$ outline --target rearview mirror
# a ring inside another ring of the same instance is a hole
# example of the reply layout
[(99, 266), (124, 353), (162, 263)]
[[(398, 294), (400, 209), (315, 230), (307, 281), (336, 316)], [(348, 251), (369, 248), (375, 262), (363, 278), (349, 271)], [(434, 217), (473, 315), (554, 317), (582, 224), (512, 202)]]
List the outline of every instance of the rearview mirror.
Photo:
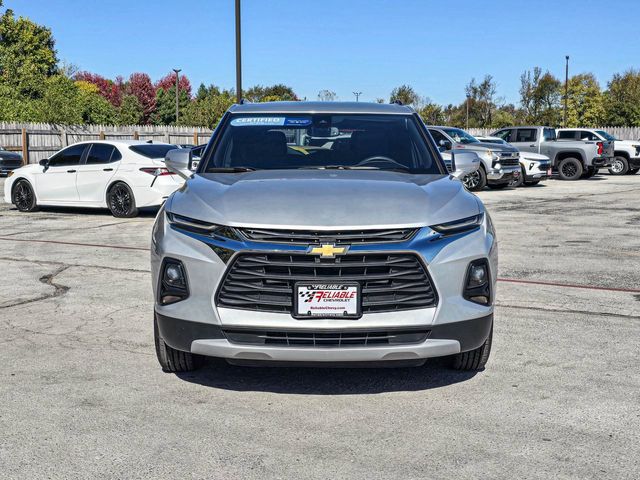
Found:
[(167, 152), (164, 160), (166, 167), (186, 180), (190, 178), (192, 174), (190, 169), (192, 158), (191, 149), (174, 149)]
[(44, 170), (42, 171), (46, 171), (48, 169), (49, 165), (49, 160), (47, 159), (43, 159), (39, 161), (39, 165), (43, 167), (44, 167)]
[(452, 173), (453, 176), (461, 180), (468, 175), (477, 171), (480, 167), (480, 159), (476, 153), (468, 151), (470, 152), (456, 152), (453, 156), (452, 163), (455, 169)]

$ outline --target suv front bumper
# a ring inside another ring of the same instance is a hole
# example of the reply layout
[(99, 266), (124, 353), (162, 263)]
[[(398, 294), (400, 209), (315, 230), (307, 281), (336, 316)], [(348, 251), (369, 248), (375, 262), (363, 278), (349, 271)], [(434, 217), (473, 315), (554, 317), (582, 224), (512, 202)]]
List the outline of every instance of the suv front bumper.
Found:
[(509, 183), (520, 175), (520, 165), (516, 166), (508, 166), (497, 168), (490, 168), (487, 172), (487, 179), (489, 183), (494, 184), (502, 184)]

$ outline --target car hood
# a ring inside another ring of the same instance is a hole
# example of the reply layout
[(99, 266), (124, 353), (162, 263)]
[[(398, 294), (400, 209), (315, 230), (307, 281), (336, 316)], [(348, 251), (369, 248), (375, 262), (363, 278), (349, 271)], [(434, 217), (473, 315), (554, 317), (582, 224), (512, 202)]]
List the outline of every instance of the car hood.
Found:
[(391, 228), (433, 225), (474, 215), (480, 212), (479, 203), (474, 195), (465, 190), (461, 182), (447, 175), (411, 175), (393, 172), (375, 171), (297, 170), (264, 170), (237, 174), (196, 174), (169, 198), (166, 210), (180, 215), (222, 225), (273, 228), (283, 227), (325, 229)]
[(5, 160), (22, 160), (22, 156), (20, 154), (13, 152), (4, 150), (0, 150), (0, 159)]
[(500, 151), (517, 152), (518, 150), (517, 148), (511, 145), (499, 144), (487, 142), (481, 142), (478, 144), (471, 144), (474, 146), (478, 146), (496, 151)]
[(640, 146), (640, 140), (615, 140), (615, 145), (621, 145), (629, 147), (635, 147)]

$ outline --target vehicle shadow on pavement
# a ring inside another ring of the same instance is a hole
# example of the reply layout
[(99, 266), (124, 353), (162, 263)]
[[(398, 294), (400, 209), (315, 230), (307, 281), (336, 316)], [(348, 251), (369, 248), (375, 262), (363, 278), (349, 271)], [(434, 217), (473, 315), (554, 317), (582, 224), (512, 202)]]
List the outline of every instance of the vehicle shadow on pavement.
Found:
[(197, 371), (176, 374), (183, 380), (209, 387), (235, 391), (252, 391), (291, 394), (337, 395), (370, 394), (389, 392), (428, 390), (466, 381), (474, 377), (479, 372), (462, 372), (449, 369), (443, 362), (434, 359), (419, 367), (372, 368), (270, 367), (253, 367), (229, 365), (225, 361), (214, 359)]
[[(89, 215), (109, 217), (114, 217), (108, 209), (73, 207), (43, 206), (38, 208), (40, 212), (52, 213), (72, 215)], [(133, 217), (136, 218), (140, 217), (147, 218), (153, 218), (157, 215), (158, 209), (157, 207), (146, 207), (140, 209), (138, 213), (138, 217)], [(17, 211), (17, 208), (13, 207), (11, 210)], [(127, 220), (127, 218), (123, 218), (123, 220)]]

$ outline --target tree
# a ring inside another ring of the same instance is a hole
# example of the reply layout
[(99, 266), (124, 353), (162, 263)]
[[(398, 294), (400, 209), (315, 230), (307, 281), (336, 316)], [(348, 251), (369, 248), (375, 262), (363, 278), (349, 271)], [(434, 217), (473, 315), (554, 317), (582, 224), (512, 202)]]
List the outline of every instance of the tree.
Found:
[(14, 89), (18, 95), (24, 95), (31, 98), (37, 98), (41, 96), (46, 78), (56, 73), (57, 58), (52, 35), (50, 29), (37, 24), (26, 18), (20, 17), (16, 20), (12, 10), (7, 9), (0, 18), (0, 83), (8, 86)]
[(208, 88), (206, 92), (199, 90), (195, 100), (190, 103), (185, 109), (180, 119), (181, 124), (193, 126), (204, 126), (212, 129), (216, 127), (222, 116), (226, 111), (235, 101), (235, 95), (233, 91), (229, 90), (225, 90), (221, 91), (213, 85)]
[(142, 116), (140, 120), (141, 124), (149, 124), (157, 108), (156, 99), (156, 90), (154, 87), (148, 74), (144, 73), (133, 73), (125, 85), (125, 93), (136, 97), (142, 109)]
[(525, 71), (520, 78), (521, 85), (520, 90), (520, 102), (525, 114), (524, 121), (528, 123), (555, 126), (560, 124), (561, 114), (561, 89), (562, 85), (560, 81), (547, 71), (543, 75), (540, 67), (535, 67), (533, 71)]
[(631, 69), (622, 74), (616, 73), (608, 84), (608, 89), (605, 93), (605, 121), (607, 125), (618, 126), (640, 126), (640, 71)]
[(92, 83), (85, 81), (76, 81), (75, 84), (78, 89), (78, 99), (83, 123), (92, 124), (113, 124), (116, 120), (116, 109), (108, 100), (101, 95), (98, 86)]
[(441, 106), (431, 102), (427, 102), (423, 107), (418, 110), (418, 113), (425, 123), (432, 125), (438, 125), (444, 123), (444, 117), (443, 110)]
[(318, 94), (318, 100), (321, 101), (336, 101), (337, 97), (336, 93), (330, 90), (320, 90)]
[[(165, 90), (159, 88), (156, 93), (156, 111), (154, 117), (154, 123), (163, 125), (176, 124), (176, 108), (175, 101), (176, 99), (175, 86)], [(190, 103), (190, 99), (188, 91), (180, 88), (178, 98), (179, 111), (184, 112), (187, 107)]]
[[(174, 91), (175, 96), (176, 74), (175, 72), (172, 72), (167, 75), (156, 82), (155, 86), (156, 92), (159, 88), (166, 92), (173, 87)], [(191, 97), (191, 85), (189, 80), (186, 75), (179, 75), (178, 86), (179, 92), (186, 92), (187, 97), (190, 99)]]
[(257, 85), (250, 88), (243, 92), (243, 98), (251, 102), (280, 101), (299, 101), (299, 98), (292, 88), (283, 84), (276, 84), (276, 85), (264, 87), (260, 85)]
[(33, 120), (47, 123), (70, 124), (79, 124), (83, 122), (83, 108), (80, 97), (80, 90), (73, 80), (69, 79), (62, 75), (53, 75), (45, 80), (42, 99), (37, 100), (36, 105), (37, 118)]
[(393, 89), (390, 95), (390, 104), (399, 101), (403, 105), (413, 106), (414, 108), (418, 108), (421, 102), (421, 98), (420, 97), (411, 86), (405, 84), (400, 86)]
[(131, 125), (142, 124), (144, 120), (144, 110), (140, 102), (136, 96), (127, 94), (123, 96), (121, 104), (117, 115), (118, 123), (121, 125)]
[[(469, 104), (469, 125), (476, 127), (492, 127), (492, 115), (497, 106), (495, 98), (497, 87), (491, 75), (486, 75), (481, 83), (477, 84), (474, 78), (467, 85), (465, 89)], [(466, 104), (465, 106), (465, 123), (466, 121)]]
[(83, 81), (91, 83), (97, 86), (99, 94), (109, 101), (114, 107), (119, 107), (122, 98), (123, 90), (123, 83), (121, 77), (117, 77), (115, 82), (93, 73), (84, 71), (76, 74), (74, 78), (78, 81)]
[(589, 73), (572, 76), (569, 80), (568, 85), (567, 118), (567, 127), (593, 127), (601, 125), (604, 119), (605, 112), (604, 105), (604, 97), (600, 89), (599, 84), (594, 75)]

